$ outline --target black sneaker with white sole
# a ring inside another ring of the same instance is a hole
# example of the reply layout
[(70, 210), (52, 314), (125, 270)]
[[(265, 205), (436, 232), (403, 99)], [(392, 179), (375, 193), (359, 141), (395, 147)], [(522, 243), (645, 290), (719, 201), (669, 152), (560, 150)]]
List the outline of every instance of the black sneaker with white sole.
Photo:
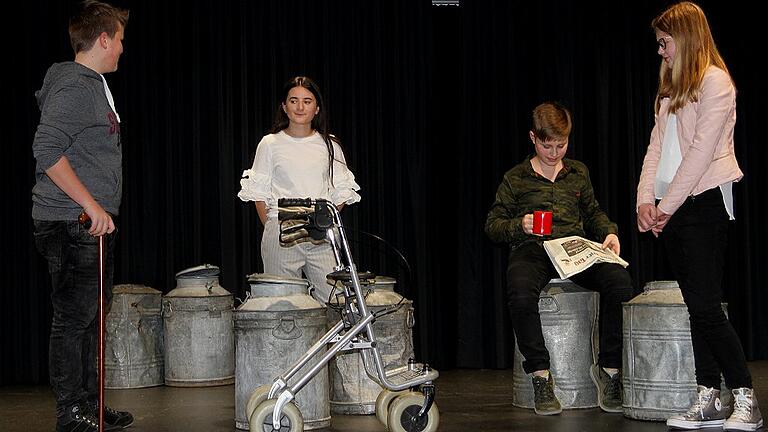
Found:
[[(104, 427), (105, 431), (112, 431), (126, 428), (133, 424), (134, 419), (131, 413), (124, 411), (119, 411), (105, 405), (104, 418)], [(98, 422), (98, 404), (89, 402), (89, 406), (92, 415)]]
[(57, 419), (56, 432), (98, 432), (98, 426), (97, 419), (94, 419), (89, 409), (79, 404), (77, 404), (65, 410), (65, 414)]

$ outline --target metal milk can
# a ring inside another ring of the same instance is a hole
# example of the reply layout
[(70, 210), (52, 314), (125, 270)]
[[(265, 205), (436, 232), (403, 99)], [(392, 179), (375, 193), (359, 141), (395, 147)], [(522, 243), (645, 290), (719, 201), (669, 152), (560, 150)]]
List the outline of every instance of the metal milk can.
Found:
[[(630, 418), (646, 420), (665, 420), (673, 415), (686, 411), (697, 398), (697, 389), (693, 350), (691, 341), (689, 315), (677, 281), (654, 281), (646, 284), (643, 292), (623, 305), (623, 395), (624, 415)], [(726, 404), (730, 392), (720, 392)]]
[[(374, 332), (385, 369), (407, 364), (409, 359), (414, 357), (412, 328), (415, 324), (413, 302), (394, 291), (396, 279), (384, 276), (378, 276), (371, 280), (362, 280), (365, 302), (373, 314), (380, 314), (373, 324)], [(375, 414), (375, 404), (382, 387), (367, 375), (364, 363), (358, 350), (340, 352), (330, 363), (330, 396), (331, 412), (339, 414)], [(328, 323), (329, 329), (340, 320), (340, 315), (331, 304), (328, 308)], [(375, 366), (370, 364), (368, 369), (375, 374)], [(344, 297), (339, 297), (342, 302)]]
[[(253, 390), (262, 385), (270, 384), (296, 361), (326, 333), (326, 323), (325, 308), (308, 294), (309, 283), (305, 280), (266, 274), (254, 274), (247, 277), (251, 288), (250, 298), (234, 311), (234, 326), (236, 349), (235, 408), (235, 424), (238, 429), (249, 429), (248, 420), (246, 416), (246, 405)], [(316, 429), (330, 426), (328, 371), (326, 366), (297, 394), (295, 400), (303, 416), (305, 430)], [(308, 364), (299, 374), (313, 365)]]
[(111, 389), (123, 389), (149, 387), (163, 385), (164, 375), (163, 323), (161, 313), (161, 292), (143, 285), (124, 284), (114, 286), (111, 307), (106, 317), (105, 334), (105, 387)]
[[(555, 379), (555, 393), (564, 409), (575, 408), (590, 408), (598, 405), (596, 388), (589, 374), (590, 366), (596, 362), (598, 347), (598, 324), (599, 294), (585, 289), (568, 280), (553, 279), (541, 292), (539, 300), (539, 310), (544, 340), (550, 355), (550, 371)], [(516, 341), (513, 374), (513, 405), (526, 408), (534, 408), (533, 388), (530, 375), (526, 374), (522, 366), (523, 359)]]
[(232, 326), (233, 304), (233, 295), (219, 285), (219, 267), (207, 264), (183, 270), (176, 274), (177, 287), (164, 296), (163, 311), (165, 334), (165, 385), (185, 387), (210, 386), (230, 384), (234, 381), (234, 338)]

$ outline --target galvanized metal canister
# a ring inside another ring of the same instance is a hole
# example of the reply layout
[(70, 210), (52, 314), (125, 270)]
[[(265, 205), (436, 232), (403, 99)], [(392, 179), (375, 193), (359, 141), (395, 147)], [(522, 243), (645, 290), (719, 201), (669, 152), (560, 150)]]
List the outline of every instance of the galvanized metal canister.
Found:
[[(365, 301), (372, 313), (379, 315), (373, 325), (378, 347), (386, 369), (406, 365), (409, 358), (414, 358), (412, 329), (415, 324), (413, 303), (394, 291), (396, 279), (378, 275), (372, 282), (364, 281)], [(341, 352), (331, 361), (329, 370), (331, 383), (330, 396), (331, 412), (338, 414), (375, 414), (375, 404), (382, 387), (367, 375), (359, 350)], [(340, 319), (340, 314), (332, 307), (328, 307), (328, 325), (333, 327)], [(369, 364), (369, 370), (375, 374), (375, 365)]]
[[(234, 325), (236, 349), (235, 410), (235, 424), (238, 429), (249, 429), (245, 411), (247, 403), (253, 390), (262, 385), (271, 384), (294, 363), (326, 333), (326, 312), (323, 306), (306, 293), (309, 285), (306, 280), (265, 274), (254, 274), (247, 277), (251, 288), (250, 298), (234, 311)], [(295, 400), (304, 420), (304, 430), (311, 430), (330, 426), (328, 370), (326, 365), (308, 384), (297, 393)], [(321, 356), (316, 354), (315, 360), (300, 370), (298, 374), (304, 374)]]
[(647, 283), (642, 294), (623, 304), (623, 394), (624, 415), (630, 418), (646, 420), (665, 420), (673, 415), (686, 411), (696, 399), (697, 391), (693, 350), (691, 340), (689, 315), (677, 281), (656, 281)]
[(163, 325), (161, 313), (161, 292), (143, 285), (124, 284), (114, 286), (112, 304), (106, 317), (105, 334), (105, 352), (104, 367), (105, 387), (112, 389), (124, 389), (148, 387), (162, 385), (164, 372)]
[[(539, 310), (545, 343), (550, 355), (550, 370), (555, 380), (555, 393), (564, 409), (597, 407), (597, 392), (589, 374), (590, 366), (597, 360), (599, 293), (587, 290), (567, 280), (553, 279), (542, 291), (539, 300)], [(531, 376), (525, 373), (522, 366), (523, 358), (516, 341), (513, 374), (513, 405), (526, 408), (534, 408), (533, 390)]]
[(206, 264), (181, 271), (176, 275), (177, 287), (165, 296), (163, 302), (163, 311), (165, 334), (165, 381), (168, 386), (190, 387), (211, 386), (229, 384), (234, 381), (234, 337), (232, 327), (233, 295), (219, 285), (219, 267)]

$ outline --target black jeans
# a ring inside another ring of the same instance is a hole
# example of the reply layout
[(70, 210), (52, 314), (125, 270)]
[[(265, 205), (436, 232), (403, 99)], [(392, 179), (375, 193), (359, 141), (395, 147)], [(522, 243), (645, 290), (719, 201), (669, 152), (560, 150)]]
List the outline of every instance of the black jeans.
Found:
[[(541, 245), (537, 243), (527, 243), (510, 252), (507, 274), (508, 307), (518, 346), (524, 358), (523, 369), (527, 373), (550, 368), (550, 357), (544, 342), (538, 306), (540, 293), (551, 279), (559, 277), (548, 256)], [(569, 278), (573, 282), (583, 287), (600, 293), (600, 342), (598, 364), (608, 368), (622, 368), (622, 303), (631, 299), (633, 294), (631, 277), (625, 269), (616, 264), (599, 263), (580, 273)]]
[(660, 235), (662, 239), (689, 313), (697, 383), (709, 387), (719, 388), (721, 371), (729, 388), (752, 387), (751, 376), (747, 367), (744, 353), (739, 339), (721, 307), (724, 256), (727, 245), (728, 223), (729, 219), (720, 189), (714, 188), (694, 197), (689, 197), (672, 216)]
[[(97, 370), (98, 250), (98, 239), (92, 236), (75, 221), (45, 221), (35, 220), (35, 242), (40, 253), (47, 261), (52, 281), (52, 294), (53, 316), (49, 344), (49, 366), (50, 382), (56, 397), (58, 418), (63, 416), (66, 410), (75, 404), (96, 400), (98, 395)], [(105, 293), (108, 305), (112, 294), (114, 235), (105, 235), (106, 258), (105, 275)]]

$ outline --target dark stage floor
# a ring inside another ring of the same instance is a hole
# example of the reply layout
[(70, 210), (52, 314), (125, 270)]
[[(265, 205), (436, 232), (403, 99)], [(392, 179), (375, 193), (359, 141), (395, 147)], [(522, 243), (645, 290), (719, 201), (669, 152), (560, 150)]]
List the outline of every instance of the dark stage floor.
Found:
[[(630, 420), (619, 414), (607, 414), (595, 409), (564, 411), (560, 416), (540, 417), (529, 410), (513, 407), (511, 394), (512, 374), (511, 370), (455, 370), (443, 372), (437, 382), (437, 398), (441, 420), (439, 430), (445, 432), (490, 431), (615, 432), (658, 432), (667, 430), (664, 423)], [(174, 388), (165, 386), (143, 389), (108, 391), (108, 405), (131, 411), (137, 419), (129, 432), (234, 432), (234, 385), (204, 388)], [(0, 388), (0, 432), (50, 432), (54, 430), (54, 399), (48, 386), (15, 386)], [(384, 427), (372, 416), (334, 416), (331, 427), (321, 432), (362, 432), (385, 431)], [(768, 407), (768, 360), (749, 363), (758, 395)]]

